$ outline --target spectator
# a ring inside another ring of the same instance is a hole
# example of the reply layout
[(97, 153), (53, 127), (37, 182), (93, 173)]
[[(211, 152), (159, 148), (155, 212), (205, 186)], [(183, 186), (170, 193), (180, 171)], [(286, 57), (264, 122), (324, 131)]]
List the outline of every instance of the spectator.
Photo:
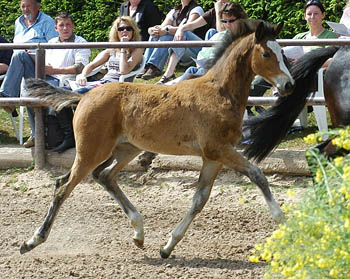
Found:
[[(170, 11), (161, 25), (157, 25), (152, 27), (148, 30), (151, 36), (149, 41), (169, 41), (173, 40), (176, 31), (178, 27), (188, 22), (192, 22), (201, 16), (204, 12), (202, 8), (198, 6), (195, 0), (181, 0), (181, 4)], [(146, 72), (142, 75), (142, 79), (148, 80), (158, 76), (162, 76), (162, 71), (167, 60), (169, 56), (169, 50), (166, 48), (147, 48), (145, 52), (146, 66)], [(205, 30), (200, 28), (195, 31), (195, 34), (200, 38), (204, 38)], [(200, 48), (192, 48), (191, 51), (193, 51), (195, 54), (199, 52)], [(191, 37), (186, 39), (192, 39)]]
[(122, 3), (120, 9), (120, 16), (131, 16), (136, 22), (140, 30), (141, 34), (141, 41), (148, 41), (149, 37), (148, 29), (153, 26), (161, 24), (161, 14), (159, 11), (158, 7), (154, 4), (152, 0), (129, 0), (129, 1)]
[[(15, 33), (13, 43), (32, 43), (47, 42), (52, 38), (57, 36), (57, 32), (55, 30), (55, 22), (51, 17), (40, 11), (40, 0), (21, 0), (20, 6), (22, 14), (15, 22)], [(16, 83), (12, 80), (18, 80), (24, 76), (23, 69), (23, 64), (27, 64), (34, 69), (34, 62), (30, 56), (28, 51), (16, 50), (13, 55), (6, 75), (0, 89), (0, 97), (20, 97), (20, 91), (21, 83)], [(7, 107), (3, 107), (8, 113), (15, 112), (15, 106), (9, 106)]]
[[(322, 22), (325, 17), (325, 9), (321, 1), (317, 0), (308, 0), (304, 6), (304, 17), (309, 27), (309, 31), (302, 33), (297, 34), (293, 39), (318, 39), (337, 38), (337, 35), (333, 32), (324, 28)], [(256, 76), (251, 85), (250, 96), (263, 96), (266, 91), (271, 88), (271, 84), (267, 82), (260, 76)], [(313, 49), (317, 48), (322, 46), (303, 46), (303, 52), (305, 53)], [(249, 116), (254, 114), (248, 110)]]
[[(83, 94), (95, 87), (108, 82), (118, 82), (121, 75), (129, 73), (142, 62), (143, 49), (141, 48), (130, 49), (122, 48), (118, 48), (116, 49), (107, 49), (99, 53), (94, 60), (85, 66), (81, 74), (77, 76), (76, 82), (83, 87), (73, 91)], [(128, 16), (117, 17), (113, 24), (109, 36), (109, 42), (119, 42), (140, 41), (141, 37), (140, 32), (134, 19)], [(108, 73), (100, 80), (95, 82), (94, 81), (92, 86), (87, 84), (87, 77), (92, 71), (94, 69), (106, 63), (107, 62)], [(128, 81), (133, 81), (134, 76), (125, 80)]]
[[(13, 52), (10, 48), (9, 50), (0, 50), (0, 74), (2, 75), (6, 73), (8, 69), (8, 67), (10, 63)], [(8, 43), (8, 42), (4, 37), (0, 36), (0, 43)]]
[[(46, 52), (46, 67), (45, 65), (46, 80), (53, 85), (58, 86), (68, 85), (68, 80), (74, 80), (77, 74), (81, 73), (84, 66), (89, 63), (90, 51), (89, 49), (48, 49)], [(88, 42), (83, 38), (74, 34), (75, 25), (72, 16), (66, 12), (61, 12), (55, 19), (56, 24), (54, 28), (58, 33), (58, 37), (52, 38), (49, 43), (83, 43)], [(63, 143), (54, 149), (53, 151), (60, 151), (62, 147), (67, 146), (67, 142), (71, 142), (72, 137), (74, 145), (74, 139), (72, 127), (72, 118), (73, 116), (71, 108), (64, 108), (61, 112), (56, 114), (59, 124), (63, 131), (65, 136)], [(34, 77), (35, 73), (34, 64), (23, 63), (21, 69), (23, 73), (23, 77), (19, 75), (11, 82), (20, 83), (22, 78)], [(27, 148), (34, 146), (35, 125), (33, 108), (27, 108), (31, 127), (31, 135), (24, 145)]]
[(350, 29), (350, 0), (348, 0), (343, 12), (342, 16), (340, 20), (340, 23), (344, 24), (348, 29), (349, 31)]
[[(203, 22), (207, 22), (205, 19), (206, 15), (210, 15), (212, 27), (223, 25), (223, 30), (231, 31), (235, 28), (237, 19), (246, 19), (248, 17), (244, 10), (238, 2), (229, 2), (224, 4), (220, 0), (215, 3), (215, 7), (196, 20), (192, 23), (188, 23), (178, 28), (178, 29), (173, 40), (181, 39), (183, 35), (191, 31), (187, 31), (183, 32), (183, 30), (188, 30), (194, 26), (202, 26)], [(203, 75), (207, 70), (205, 67), (205, 62), (213, 56), (213, 48), (204, 48), (197, 54), (197, 67), (192, 66), (186, 70), (184, 74), (179, 78), (175, 80), (178, 82), (187, 78), (189, 74), (196, 75)], [(173, 75), (176, 66), (178, 62), (179, 52), (183, 49), (177, 48), (170, 48), (173, 52), (170, 58), (168, 67), (162, 78), (157, 84), (164, 84), (169, 81), (168, 77)], [(221, 40), (226, 31), (216, 33), (216, 29), (209, 29), (212, 35), (210, 40)], [(217, 14), (216, 9), (220, 9)], [(218, 20), (218, 24), (216, 20)], [(219, 30), (221, 30), (220, 26)]]

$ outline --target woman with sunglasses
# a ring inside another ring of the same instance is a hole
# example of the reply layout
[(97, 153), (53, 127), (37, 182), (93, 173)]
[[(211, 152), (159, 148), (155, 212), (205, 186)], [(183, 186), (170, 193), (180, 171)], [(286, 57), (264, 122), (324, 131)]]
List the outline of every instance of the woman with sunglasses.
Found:
[[(115, 49), (107, 49), (99, 53), (94, 60), (85, 66), (81, 74), (77, 76), (76, 81), (80, 86), (86, 86), (73, 91), (83, 94), (95, 87), (110, 82), (118, 82), (120, 75), (127, 74), (136, 68), (142, 62), (143, 52), (143, 48), (136, 48), (132, 49), (128, 48), (119, 48)], [(116, 19), (113, 24), (109, 34), (109, 42), (119, 42), (140, 41), (141, 39), (140, 32), (135, 21), (130, 16), (123, 16)], [(96, 68), (104, 64), (107, 63), (107, 68), (108, 70), (105, 76), (100, 80), (87, 87), (87, 76)], [(134, 77), (129, 77), (125, 81), (133, 82)]]

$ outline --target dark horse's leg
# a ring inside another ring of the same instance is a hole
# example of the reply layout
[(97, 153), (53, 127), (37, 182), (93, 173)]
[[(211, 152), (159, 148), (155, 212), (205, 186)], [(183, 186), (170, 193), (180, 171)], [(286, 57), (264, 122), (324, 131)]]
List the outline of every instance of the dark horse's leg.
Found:
[(197, 214), (202, 210), (206, 203), (210, 195), (213, 184), (216, 177), (219, 171), (221, 170), (222, 164), (217, 162), (209, 161), (203, 159), (203, 164), (200, 175), (197, 189), (193, 197), (192, 205), (189, 211), (186, 215), (176, 227), (172, 232), (170, 237), (165, 247), (160, 250), (161, 258), (168, 258), (177, 243), (180, 242), (191, 223)]
[(117, 174), (133, 159), (142, 151), (134, 146), (128, 143), (121, 143), (116, 147), (112, 156), (106, 161), (97, 167), (93, 172), (93, 177), (99, 184), (103, 186), (106, 191), (115, 199), (129, 219), (134, 229), (134, 233), (133, 240), (137, 247), (142, 248), (144, 241), (144, 237), (143, 220), (141, 215), (128, 199), (117, 184), (116, 179)]
[(239, 153), (235, 150), (233, 146), (228, 146), (227, 148), (223, 148), (223, 150), (221, 153), (222, 157), (220, 160), (222, 163), (238, 172), (239, 172), (246, 176), (255, 184), (256, 184), (261, 191), (270, 210), (271, 215), (276, 222), (282, 222), (284, 219), (284, 214), (280, 208), (280, 207), (273, 197), (269, 187), (268, 181), (260, 169), (256, 166), (252, 164), (245, 158)]

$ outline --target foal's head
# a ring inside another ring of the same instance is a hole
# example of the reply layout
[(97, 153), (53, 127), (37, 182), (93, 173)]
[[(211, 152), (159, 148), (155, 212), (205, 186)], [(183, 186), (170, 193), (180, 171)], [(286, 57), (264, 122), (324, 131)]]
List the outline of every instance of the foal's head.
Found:
[(255, 74), (262, 76), (267, 81), (277, 88), (279, 92), (282, 96), (290, 94), (292, 92), (294, 85), (294, 81), (283, 60), (282, 49), (276, 41), (276, 38), (282, 28), (283, 24), (279, 24), (278, 26), (271, 25), (264, 22), (260, 22), (257, 27), (255, 33), (255, 44), (252, 55), (252, 68)]

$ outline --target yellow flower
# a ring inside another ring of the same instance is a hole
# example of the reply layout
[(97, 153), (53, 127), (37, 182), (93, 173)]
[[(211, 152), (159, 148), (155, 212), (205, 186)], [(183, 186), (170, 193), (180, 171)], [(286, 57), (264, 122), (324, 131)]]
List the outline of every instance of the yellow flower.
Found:
[(344, 228), (347, 228), (345, 229), (350, 230), (350, 222), (349, 218), (346, 218), (344, 224)]
[(304, 137), (304, 141), (308, 144), (313, 144), (317, 143), (317, 139), (318, 135), (316, 134), (309, 134), (308, 136)]
[(343, 142), (343, 148), (347, 150), (350, 150), (350, 139), (345, 139)]
[(315, 180), (317, 183), (321, 182), (323, 177), (322, 172), (320, 169), (317, 169), (316, 173)]
[(336, 157), (334, 160), (334, 164), (336, 167), (340, 167), (342, 165), (344, 158), (342, 157)]
[(249, 260), (254, 263), (259, 263), (259, 257), (255, 256), (251, 256), (250, 255)]
[(317, 261), (317, 265), (321, 268), (326, 268), (328, 267), (328, 263), (326, 259), (322, 258)]
[(329, 275), (333, 277), (336, 277), (338, 275), (338, 271), (337, 270), (333, 268), (333, 269), (330, 270)]
[(294, 197), (296, 194), (296, 192), (292, 190), (288, 190), (287, 193), (288, 196), (290, 197)]
[(276, 239), (280, 239), (284, 237), (285, 236), (285, 232), (283, 230), (279, 229), (279, 230), (274, 231), (272, 235), (272, 237)]

